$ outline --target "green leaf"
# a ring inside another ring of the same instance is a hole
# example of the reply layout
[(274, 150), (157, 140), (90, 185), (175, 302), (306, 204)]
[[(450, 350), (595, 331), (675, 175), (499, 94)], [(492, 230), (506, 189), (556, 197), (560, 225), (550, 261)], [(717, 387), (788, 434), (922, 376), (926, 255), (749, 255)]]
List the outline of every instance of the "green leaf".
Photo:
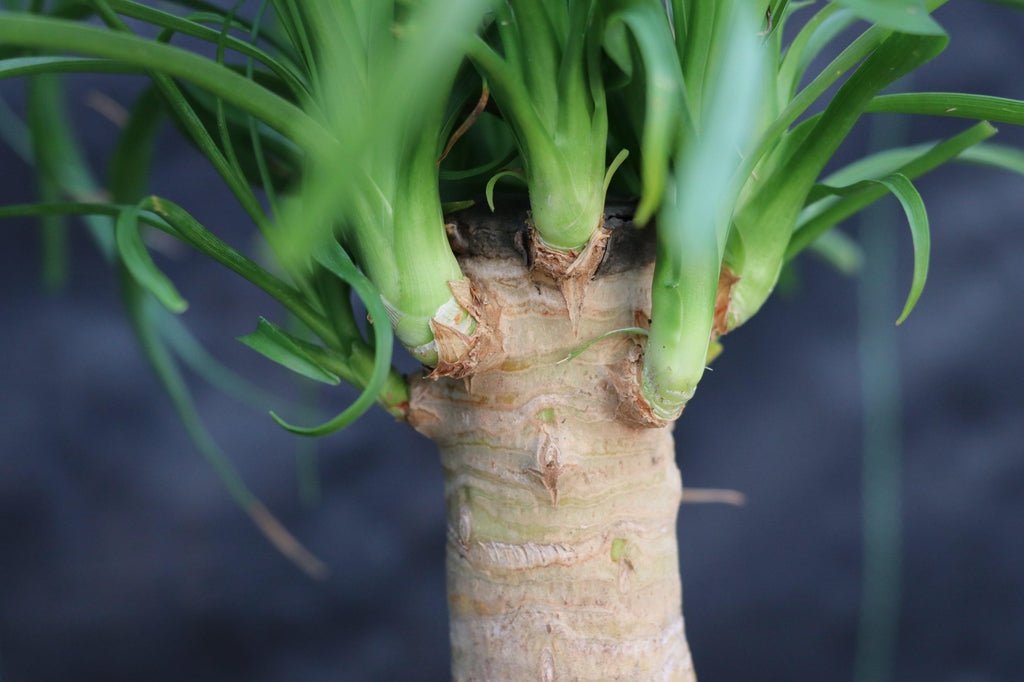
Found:
[[(101, 190), (93, 178), (72, 126), (67, 110), (61, 80), (56, 75), (39, 75), (34, 77), (29, 94), (29, 124), (33, 145), (31, 163), (35, 164), (36, 174), (45, 186), (46, 199), (53, 200), (66, 196), (79, 200), (94, 200)], [(91, 235), (103, 256), (111, 260), (115, 250), (112, 225), (109, 220), (90, 215), (85, 220)]]
[(976, 119), (1020, 125), (1024, 125), (1024, 100), (1020, 100), (989, 96), (961, 93), (928, 92), (930, 93), (900, 93), (876, 97), (868, 104), (867, 112), (886, 112)]
[(789, 43), (778, 71), (778, 89), (780, 100), (779, 104), (783, 107), (788, 104), (813, 59), (842, 31), (854, 21), (855, 17), (848, 11), (838, 12), (839, 6), (830, 2), (823, 7), (801, 27), (795, 38)]
[[(886, 151), (870, 156), (831, 176), (825, 182), (835, 184), (852, 184), (861, 180), (897, 173), (912, 180), (955, 158), (970, 148), (995, 134), (996, 129), (986, 122), (982, 122), (949, 139), (933, 145), (918, 145)], [(834, 225), (862, 210), (885, 195), (885, 188), (877, 185), (862, 185), (861, 189), (847, 194), (836, 200), (831, 198), (818, 201), (805, 208), (787, 246), (785, 258), (789, 260)]]
[(606, 201), (609, 188), (616, 172), (629, 156), (629, 150), (624, 148), (614, 157), (606, 172), (603, 187), (603, 194)]
[(930, 257), (930, 235), (929, 222), (926, 207), (918, 191), (907, 177), (898, 172), (878, 180), (867, 180), (844, 187), (827, 187), (828, 190), (838, 196), (848, 196), (869, 186), (881, 186), (894, 195), (900, 202), (907, 217), (912, 237), (914, 252), (914, 266), (911, 287), (903, 309), (895, 324), (899, 325), (904, 322), (915, 306), (920, 297), (926, 282)]
[(334, 144), (334, 139), (323, 127), (295, 105), (229, 69), (203, 56), (147, 39), (70, 21), (10, 12), (0, 12), (0, 44), (44, 50), (66, 50), (124, 62), (137, 67), (192, 82), (271, 125), (305, 148), (315, 150)]
[[(231, 248), (197, 222), (185, 211), (168, 200), (150, 197), (141, 204), (153, 214), (145, 211), (137, 216), (140, 222), (159, 229), (191, 246), (247, 279), (283, 304), (300, 321), (321, 338), (337, 345), (339, 341), (330, 323), (301, 297), (298, 292)], [(379, 354), (368, 350), (361, 340), (353, 343), (350, 338), (344, 345), (344, 358), (329, 352), (317, 357), (318, 362), (356, 386), (367, 386), (378, 367)], [(113, 217), (135, 207), (100, 203), (43, 203), (0, 206), (0, 218), (52, 215), (75, 215)], [(384, 348), (385, 341), (387, 354), (384, 360), (385, 388), (379, 395), (383, 406), (393, 415), (400, 418), (405, 414), (409, 396), (407, 382), (396, 372), (389, 371), (391, 344), (390, 328), (384, 325), (388, 337), (384, 339), (375, 334), (375, 343)], [(306, 349), (312, 353), (315, 347), (310, 346)]]
[(513, 178), (525, 184), (527, 179), (522, 171), (509, 169), (501, 171), (493, 175), (488, 181), (485, 188), (485, 196), (488, 207), (493, 212), (495, 211), (494, 196), (494, 190), (497, 182), (505, 178)]
[(786, 244), (795, 227), (807, 197), (820, 173), (876, 94), (886, 86), (932, 59), (944, 49), (949, 40), (944, 36), (894, 33), (876, 48), (839, 90), (826, 109), (813, 123), (813, 129), (767, 179), (755, 180), (757, 188), (737, 215), (726, 261), (740, 278), (733, 290), (729, 313), (731, 328), (738, 326), (751, 317), (765, 302), (773, 289), (786, 258)]
[(754, 117), (765, 97), (760, 77), (763, 72), (763, 53), (756, 33), (760, 17), (735, 2), (729, 12), (721, 17), (727, 28), (718, 87), (704, 94), (707, 114), (699, 141), (676, 148), (673, 178), (657, 218), (657, 248), (652, 289), (651, 334), (645, 348), (642, 391), (654, 414), (664, 419), (674, 419), (693, 394), (704, 373), (714, 321), (715, 302), (724, 251), (739, 188), (734, 178), (741, 161), (741, 151), (748, 143)]
[[(637, 224), (645, 225), (657, 208), (664, 192), (670, 157), (680, 135), (693, 133), (693, 124), (689, 113), (685, 87), (668, 20), (663, 8), (656, 2), (617, 0), (608, 16), (605, 41), (607, 49), (612, 46), (615, 32), (627, 30), (632, 34), (643, 62), (643, 72), (645, 100), (640, 159), (642, 186), (641, 198), (634, 219)], [(619, 60), (629, 58), (628, 46)]]
[(956, 159), (960, 161), (999, 168), (1024, 175), (1024, 150), (992, 144), (980, 144), (961, 153)]
[(302, 269), (317, 246), (332, 238), (335, 229), (398, 314), (398, 335), (409, 349), (422, 348), (433, 340), (428, 320), (453, 297), (447, 283), (462, 276), (445, 234), (438, 185), (437, 159), (442, 148), (445, 106), (450, 88), (463, 61), (465, 42), (473, 38), (485, 10), (483, 0), (433, 0), (418, 3), (395, 18), (392, 3), (292, 3), (311, 18), (305, 24), (317, 47), (316, 73), (321, 74), (313, 93), (338, 144), (306, 155), (301, 188), (281, 204), (279, 227), (271, 241), (289, 268)]
[(298, 291), (229, 246), (192, 217), (186, 210), (166, 199), (150, 196), (138, 206), (97, 203), (28, 204), (0, 206), (0, 218), (47, 215), (47, 214), (88, 215), (118, 217), (126, 210), (141, 209), (137, 217), (138, 221), (156, 228), (185, 243), (251, 282), (282, 304), (304, 324), (322, 339), (334, 339), (335, 335), (329, 322), (303, 298)]
[(310, 427), (301, 427), (290, 424), (271, 411), (272, 418), (286, 430), (302, 435), (311, 436), (327, 435), (342, 429), (367, 411), (377, 399), (385, 385), (391, 369), (391, 359), (394, 334), (388, 320), (388, 313), (375, 286), (361, 273), (341, 246), (332, 241), (314, 253), (315, 260), (324, 268), (352, 287), (366, 306), (373, 324), (374, 347), (373, 368), (366, 386), (354, 402), (332, 419), (318, 426)]
[[(267, 223), (262, 208), (230, 154), (230, 150), (224, 152), (218, 147), (192, 107), (183, 95), (179, 86), (169, 75), (158, 70), (150, 70), (150, 76), (164, 96), (177, 121), (182, 125), (194, 142), (224, 179), (240, 203), (264, 234), (268, 231)], [(111, 8), (108, 0), (93, 0), (94, 5), (105, 22), (120, 35), (130, 32), (129, 28)], [(170, 38), (173, 32), (167, 29), (158, 37), (154, 44), (161, 45)], [(223, 52), (221, 47), (218, 51), (217, 67), (223, 68), (219, 62)], [(189, 53), (184, 53), (189, 56), (196, 56)], [(251, 85), (255, 84), (246, 80)]]
[(1012, 8), (1020, 9), (1024, 9), (1024, 0), (984, 0), (992, 4), (998, 4), (1008, 6)]
[(200, 377), (208, 384), (224, 394), (239, 402), (262, 411), (269, 405), (281, 402), (281, 398), (258, 386), (221, 362), (206, 349), (182, 321), (181, 317), (175, 315), (161, 307), (154, 312), (159, 335), (163, 341), (174, 354), (191, 372)]
[[(129, 0), (108, 0), (109, 6), (120, 14), (141, 20), (154, 26), (202, 39), (214, 43), (222, 41), (221, 32), (190, 19), (182, 17)], [(226, 47), (248, 57), (252, 58), (267, 66), (288, 85), (290, 91), (295, 98), (308, 96), (308, 88), (298, 71), (296, 66), (284, 58), (272, 55), (255, 45), (231, 36), (223, 36), (223, 42)], [(204, 16), (220, 21), (229, 20), (233, 23), (237, 20), (232, 13), (222, 14), (211, 13)]]
[(28, 56), (11, 58), (0, 60), (0, 79), (47, 74), (74, 73), (80, 72), (87, 73), (109, 73), (132, 74), (142, 73), (143, 69), (126, 62), (117, 60), (76, 57), (50, 56)]
[(321, 365), (317, 360), (304, 349), (305, 343), (289, 334), (267, 320), (260, 317), (256, 331), (238, 339), (242, 343), (271, 360), (305, 377), (331, 385), (340, 384), (340, 378)]
[(298, 291), (231, 247), (205, 227), (180, 206), (164, 198), (150, 196), (142, 202), (141, 207), (154, 213), (164, 220), (164, 226), (156, 225), (250, 281), (281, 303), (311, 330), (323, 339), (333, 339), (333, 330), (321, 314), (314, 310)]
[(116, 222), (115, 233), (118, 252), (127, 269), (135, 280), (165, 306), (170, 312), (179, 313), (186, 311), (188, 305), (168, 278), (157, 269), (144, 245), (140, 232), (138, 216), (140, 209), (136, 206), (123, 209)]
[[(744, 178), (749, 177), (755, 166), (784, 139), (789, 128), (806, 110), (847, 72), (859, 64), (875, 51), (891, 36), (891, 31), (875, 26), (863, 33), (830, 62), (811, 82), (792, 98), (778, 116), (762, 133), (753, 153), (748, 156), (744, 164), (740, 168), (739, 175)], [(801, 72), (793, 75), (792, 88), (797, 86)], [(785, 84), (780, 85), (780, 92), (784, 92)]]
[(833, 0), (838, 4), (847, 8), (862, 18), (887, 28), (911, 34), (934, 35), (945, 35), (945, 31), (931, 16), (924, 0)]
[(29, 128), (1, 97), (0, 99), (0, 139), (20, 158), (27, 164), (32, 165), (34, 161)]

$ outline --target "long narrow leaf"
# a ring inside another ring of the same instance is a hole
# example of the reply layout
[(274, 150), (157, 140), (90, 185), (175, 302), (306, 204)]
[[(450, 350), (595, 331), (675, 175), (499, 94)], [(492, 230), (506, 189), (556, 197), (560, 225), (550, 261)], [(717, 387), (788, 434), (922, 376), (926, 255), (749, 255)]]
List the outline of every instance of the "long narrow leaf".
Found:
[[(982, 122), (947, 140), (931, 146), (927, 146), (909, 158), (899, 159), (901, 163), (895, 167), (882, 157), (883, 164), (870, 164), (856, 173), (848, 172), (832, 177), (830, 181), (854, 181), (870, 170), (877, 178), (884, 174), (898, 173), (912, 180), (955, 158), (970, 148), (995, 134), (996, 129), (986, 122)], [(790, 259), (826, 231), (843, 220), (862, 210), (886, 194), (885, 188), (875, 185), (867, 185), (836, 200), (828, 199), (818, 202), (804, 210), (786, 249), (786, 260)], [(903, 156), (907, 150), (891, 153), (893, 161)]]
[(151, 87), (140, 95), (130, 111), (129, 116), (115, 146), (108, 173), (108, 187), (114, 201), (128, 203), (140, 201), (149, 190), (149, 176), (154, 153), (157, 133), (163, 117), (163, 109), (159, 92)]
[(117, 60), (80, 57), (46, 56), (31, 56), (27, 57), (17, 57), (0, 60), (0, 79), (47, 74), (74, 73), (108, 73), (135, 74), (143, 72), (143, 69), (130, 63)]
[(926, 282), (930, 257), (930, 237), (929, 222), (925, 205), (918, 191), (906, 176), (897, 173), (878, 180), (868, 180), (845, 187), (828, 187), (828, 190), (838, 196), (847, 196), (870, 186), (881, 186), (899, 200), (906, 214), (912, 237), (914, 252), (914, 266), (911, 287), (902, 311), (896, 322), (897, 325), (902, 324), (917, 304)]
[(335, 143), (332, 136), (302, 110), (286, 100), (227, 68), (223, 67), (200, 55), (139, 37), (119, 33), (75, 22), (10, 12), (0, 12), (0, 43), (43, 50), (72, 51), (129, 63), (137, 67), (192, 82), (266, 122), (307, 149), (322, 149)]
[(650, 219), (661, 200), (664, 190), (671, 152), (677, 145), (678, 135), (694, 135), (693, 124), (689, 113), (682, 73), (675, 53), (669, 24), (663, 10), (653, 2), (626, 2), (621, 0), (612, 6), (613, 10), (607, 20), (607, 32), (628, 28), (634, 37), (643, 61), (646, 97), (641, 145), (641, 172), (643, 189), (634, 220), (642, 226)]
[(740, 278), (733, 290), (729, 308), (730, 326), (735, 327), (749, 319), (765, 302), (773, 289), (785, 260), (786, 246), (808, 195), (826, 163), (849, 133), (872, 99), (881, 89), (935, 57), (944, 49), (948, 41), (945, 36), (921, 35), (895, 33), (872, 53), (841, 88), (803, 141), (768, 179), (761, 182), (756, 192), (737, 216), (727, 260), (731, 268)]
[[(163, 29), (168, 29), (215, 43), (221, 40), (220, 31), (204, 26), (200, 23), (129, 0), (108, 0), (111, 7), (120, 14), (138, 19)], [(288, 85), (291, 92), (296, 98), (308, 96), (308, 88), (294, 65), (271, 54), (250, 43), (227, 35), (223, 40), (226, 47), (256, 60), (268, 67)], [(224, 15), (224, 19), (237, 20), (233, 15)]]
[(930, 93), (903, 93), (879, 96), (873, 99), (868, 106), (867, 112), (884, 112), (978, 119), (1024, 126), (1024, 100), (960, 93), (928, 92)]
[[(47, 75), (34, 77), (29, 84), (27, 114), (30, 124), (33, 157), (39, 161), (36, 176), (36, 182), (40, 200), (45, 202), (60, 200), (59, 178), (61, 157), (65, 154), (62, 145), (72, 143), (64, 115), (64, 105), (60, 80), (56, 76)], [(52, 291), (60, 290), (66, 280), (68, 264), (67, 228), (63, 216), (41, 216), (42, 272), (44, 285)]]

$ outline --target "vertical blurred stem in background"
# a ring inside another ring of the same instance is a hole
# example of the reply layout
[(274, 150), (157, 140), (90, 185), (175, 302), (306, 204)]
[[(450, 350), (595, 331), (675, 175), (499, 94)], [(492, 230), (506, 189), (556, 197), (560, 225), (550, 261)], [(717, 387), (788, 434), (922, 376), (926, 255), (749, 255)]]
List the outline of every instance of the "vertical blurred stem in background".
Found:
[[(901, 214), (896, 202), (885, 202), (866, 211), (860, 221), (859, 230), (864, 252), (863, 266), (858, 287), (859, 350), (861, 368), (863, 417), (862, 456), (863, 549), (861, 606), (854, 667), (854, 682), (882, 682), (892, 679), (900, 613), (902, 532), (901, 503), (902, 467), (902, 420), (899, 352), (895, 316), (900, 304), (899, 251)], [(876, 151), (904, 143), (906, 123), (904, 118), (875, 117), (872, 121), (870, 131), (870, 151)]]

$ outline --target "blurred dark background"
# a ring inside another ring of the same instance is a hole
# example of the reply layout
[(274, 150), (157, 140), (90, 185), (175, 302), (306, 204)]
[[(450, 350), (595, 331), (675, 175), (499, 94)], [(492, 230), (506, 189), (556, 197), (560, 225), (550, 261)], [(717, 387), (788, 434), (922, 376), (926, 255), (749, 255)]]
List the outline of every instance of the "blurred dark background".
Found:
[[(736, 488), (747, 495), (747, 506), (683, 505), (679, 520), (687, 627), (702, 682), (742, 680), (852, 680), (862, 587), (862, 467), (866, 428), (875, 472), (898, 485), (901, 523), (884, 510), (873, 531), (903, 527), (902, 560), (883, 551), (878, 566), (895, 566), (902, 588), (871, 607), (869, 639), (894, 624), (895, 650), (870, 650), (861, 677), (907, 681), (1024, 681), (1024, 278), (1024, 177), (956, 165), (919, 180), (932, 219), (933, 257), (928, 287), (916, 311), (898, 332), (890, 332), (911, 274), (909, 236), (897, 203), (890, 199), (868, 219), (892, 228), (896, 290), (880, 296), (811, 257), (802, 259), (794, 292), (775, 298), (751, 324), (726, 339), (726, 350), (677, 427), (679, 461), (688, 486)], [(62, 295), (46, 295), (40, 282), (38, 234), (29, 221), (7, 221), (0, 261), (0, 674), (2, 682), (218, 680), (281, 681), (444, 680), (448, 673), (442, 484), (434, 446), (379, 410), (318, 446), (322, 495), (318, 506), (301, 503), (294, 440), (264, 415), (197, 381), (191, 385), (206, 423), (262, 499), (333, 571), (327, 582), (313, 582), (275, 552), (234, 505), (190, 442), (138, 349), (121, 310), (115, 277), (80, 230), (73, 231), (70, 281)], [(948, 51), (914, 77), (913, 88), (1024, 97), (1024, 14), (963, 0), (937, 15), (954, 38)], [(160, 260), (193, 305), (183, 319), (216, 356), (277, 396), (298, 395), (289, 376), (233, 340), (277, 309), (241, 280), (182, 250)], [(207, 166), (171, 129), (161, 140), (153, 189), (183, 204), (235, 244), (252, 251), (252, 228)], [(72, 109), (90, 159), (102, 171), (117, 127), (88, 104), (97, 92), (128, 106), (139, 80), (89, 77), (71, 80)], [(875, 132), (862, 127), (844, 148), (840, 161), (862, 154), (880, 129), (892, 124), (908, 142), (936, 139), (967, 127), (965, 121), (875, 118)], [(31, 170), (7, 148), (0, 149), (0, 204), (32, 198)], [(870, 409), (895, 397), (892, 425), (865, 418), (865, 395)], [(23, 102), (21, 83), (4, 81), (0, 93), (17, 110)], [(351, 394), (336, 390), (324, 395), (325, 409), (342, 404)], [(1024, 136), (1004, 126), (996, 141), (1024, 143)], [(902, 481), (892, 478), (894, 455), (902, 459)]]

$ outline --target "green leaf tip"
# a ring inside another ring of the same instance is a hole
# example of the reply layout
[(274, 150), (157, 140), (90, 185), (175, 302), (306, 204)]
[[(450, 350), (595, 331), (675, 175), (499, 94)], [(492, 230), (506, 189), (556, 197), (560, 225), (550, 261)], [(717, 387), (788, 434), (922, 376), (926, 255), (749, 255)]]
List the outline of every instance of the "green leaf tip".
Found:
[(519, 170), (503, 170), (493, 175), (488, 181), (485, 188), (485, 195), (488, 206), (492, 213), (495, 211), (494, 196), (494, 188), (498, 181), (505, 177), (510, 177), (515, 178), (525, 183), (526, 179), (525, 175)]
[(134, 206), (123, 209), (118, 216), (115, 226), (115, 239), (119, 255), (133, 278), (171, 312), (182, 313), (187, 309), (188, 305), (169, 279), (155, 265), (146, 248), (140, 233), (139, 219), (140, 207)]
[(904, 322), (915, 307), (923, 291), (927, 278), (930, 256), (930, 234), (929, 221), (925, 205), (918, 191), (907, 177), (897, 173), (879, 181), (884, 185), (897, 197), (906, 212), (911, 232), (914, 251), (914, 263), (911, 287), (903, 309), (895, 325), (900, 325)]
[[(629, 156), (628, 149), (623, 148), (613, 159), (606, 172), (603, 185), (603, 196), (607, 199), (608, 190), (612, 180), (616, 172)], [(654, 207), (650, 207), (642, 215), (638, 206), (637, 214), (634, 218), (634, 222), (641, 225), (645, 224), (650, 217)]]
[(896, 321), (896, 325), (900, 325), (904, 322), (915, 307), (923, 291), (927, 278), (930, 256), (930, 233), (929, 220), (924, 202), (919, 192), (907, 176), (897, 172), (880, 179), (869, 179), (843, 187), (820, 185), (820, 190), (839, 196), (849, 196), (872, 186), (882, 186), (898, 199), (906, 215), (911, 233), (914, 252), (914, 263), (911, 287), (901, 313)]
[(240, 342), (271, 360), (307, 378), (331, 385), (337, 385), (341, 382), (339, 376), (328, 370), (307, 350), (306, 346), (312, 346), (292, 336), (264, 318), (260, 317), (256, 331), (238, 338)]

